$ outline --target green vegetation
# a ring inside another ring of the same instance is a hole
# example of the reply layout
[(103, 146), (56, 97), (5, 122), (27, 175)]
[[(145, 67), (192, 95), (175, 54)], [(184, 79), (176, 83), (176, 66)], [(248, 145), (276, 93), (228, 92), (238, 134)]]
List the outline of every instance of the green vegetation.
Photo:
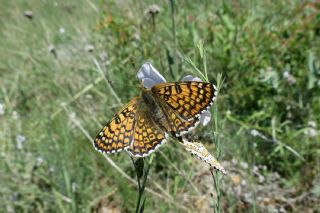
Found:
[[(195, 68), (206, 72), (211, 83), (224, 80), (215, 105), (211, 110), (213, 119), (208, 126), (197, 128), (193, 133), (215, 156), (220, 155), (220, 161), (228, 172), (228, 176), (214, 176), (220, 189), (216, 190), (208, 166), (191, 156), (176, 141), (171, 141), (159, 149), (153, 157), (142, 199), (145, 212), (214, 212), (214, 208), (227, 212), (299, 212), (317, 208), (320, 201), (320, 115), (320, 4), (310, 1), (231, 1), (227, 3), (221, 0), (195, 2), (191, 1), (65, 1), (20, 1), (15, 0), (1, 2), (0, 34), (0, 210), (6, 212), (104, 212), (108, 210), (116, 212), (135, 212), (138, 197), (136, 174), (130, 158), (125, 152), (113, 155), (104, 156), (95, 151), (91, 142), (101, 128), (121, 106), (139, 93), (139, 83), (134, 75), (144, 62), (149, 61), (170, 81), (177, 81), (187, 74), (199, 75)], [(206, 53), (205, 59), (198, 51), (202, 43)], [(222, 202), (216, 203), (217, 196)]]

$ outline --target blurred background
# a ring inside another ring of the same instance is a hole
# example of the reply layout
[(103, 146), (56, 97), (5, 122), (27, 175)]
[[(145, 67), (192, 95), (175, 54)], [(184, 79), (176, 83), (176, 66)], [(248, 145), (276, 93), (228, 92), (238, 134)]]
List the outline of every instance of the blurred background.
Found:
[[(216, 101), (217, 108), (210, 111), (216, 116), (219, 128), (211, 121), (208, 126), (197, 128), (193, 133), (221, 163), (228, 172), (228, 176), (220, 176), (219, 190), (215, 189), (208, 165), (191, 156), (175, 141), (171, 140), (155, 153), (147, 182), (145, 212), (212, 212), (219, 193), (221, 208), (225, 212), (319, 212), (320, 194), (320, 135), (320, 5), (319, 1), (224, 1), (220, 0), (196, 2), (184, 0), (160, 1), (77, 1), (73, 0), (63, 1), (14, 0), (0, 2), (0, 205), (1, 212), (134, 212), (136, 203), (137, 192), (134, 167), (126, 152), (105, 157), (94, 150), (91, 142), (101, 128), (121, 106), (139, 93), (139, 83), (136, 79), (136, 72), (146, 60), (152, 63), (168, 81), (177, 81), (187, 74), (197, 75), (189, 59), (202, 71), (206, 67), (210, 82), (217, 83), (218, 72), (222, 74), (224, 81)], [(202, 43), (206, 51), (205, 61), (199, 51)], [(220, 147), (215, 146), (219, 137)]]

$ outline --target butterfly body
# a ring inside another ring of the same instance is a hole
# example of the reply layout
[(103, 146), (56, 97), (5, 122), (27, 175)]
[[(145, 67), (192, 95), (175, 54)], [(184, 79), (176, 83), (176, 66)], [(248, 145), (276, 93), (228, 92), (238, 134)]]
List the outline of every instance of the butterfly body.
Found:
[(113, 118), (100, 132), (94, 141), (94, 145), (97, 150), (102, 152), (109, 153), (117, 152), (122, 150), (126, 150), (132, 155), (138, 157), (143, 157), (149, 155), (168, 139), (169, 135), (174, 137), (178, 137), (188, 132), (198, 124), (200, 114), (209, 108), (216, 96), (216, 89), (213, 84), (201, 82), (176, 82), (172, 83), (164, 83), (158, 84), (149, 89), (143, 89), (139, 97), (133, 99), (121, 110)]
[(141, 101), (140, 108), (137, 110), (139, 111), (147, 116), (160, 128), (165, 131), (166, 131), (167, 128), (166, 128), (169, 124), (169, 119), (166, 114), (161, 104), (161, 100), (160, 100), (155, 96), (153, 94), (151, 90), (144, 90), (141, 94), (140, 103)]

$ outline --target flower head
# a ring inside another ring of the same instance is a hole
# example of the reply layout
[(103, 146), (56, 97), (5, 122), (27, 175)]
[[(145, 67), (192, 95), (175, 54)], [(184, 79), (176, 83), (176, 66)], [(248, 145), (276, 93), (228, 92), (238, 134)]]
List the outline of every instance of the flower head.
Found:
[(33, 19), (33, 12), (30, 10), (26, 10), (25, 12), (24, 10), (24, 15), (26, 18)]
[(0, 115), (4, 115), (4, 106), (1, 102), (0, 105)]
[(59, 30), (60, 34), (64, 34), (65, 33), (65, 29), (62, 27), (60, 27)]
[(149, 6), (148, 7), (145, 11), (144, 13), (146, 14), (155, 15), (159, 13), (160, 11), (160, 7), (158, 5), (154, 4), (153, 4)]
[(145, 88), (150, 89), (151, 89), (151, 87), (157, 84), (166, 82), (165, 78), (159, 73), (159, 71), (154, 68), (151, 63), (146, 63), (142, 65), (137, 74), (138, 81), (139, 80), (140, 80)]
[(43, 164), (44, 160), (41, 156), (38, 156), (36, 159), (36, 165), (39, 166)]
[(283, 74), (283, 78), (285, 79), (287, 83), (291, 85), (295, 83), (296, 83), (296, 78), (292, 75), (290, 74), (289, 70), (284, 70)]
[(16, 138), (16, 143), (17, 149), (23, 149), (24, 144), (26, 140), (25, 136), (21, 135), (17, 135)]

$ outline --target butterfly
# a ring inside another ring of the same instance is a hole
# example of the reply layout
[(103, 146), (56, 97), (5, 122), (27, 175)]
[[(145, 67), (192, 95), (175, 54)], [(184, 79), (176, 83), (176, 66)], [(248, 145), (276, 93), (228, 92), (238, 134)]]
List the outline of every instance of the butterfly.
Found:
[(217, 94), (217, 90), (215, 86), (210, 83), (190, 81), (184, 82), (160, 83), (153, 86), (149, 89), (143, 88), (140, 96), (134, 98), (124, 107), (104, 126), (95, 139), (93, 144), (96, 149), (103, 153), (113, 153), (125, 150), (134, 157), (144, 157), (155, 151), (158, 147), (165, 143), (170, 136), (178, 138), (192, 130), (199, 122), (200, 115), (210, 107), (215, 99)]

